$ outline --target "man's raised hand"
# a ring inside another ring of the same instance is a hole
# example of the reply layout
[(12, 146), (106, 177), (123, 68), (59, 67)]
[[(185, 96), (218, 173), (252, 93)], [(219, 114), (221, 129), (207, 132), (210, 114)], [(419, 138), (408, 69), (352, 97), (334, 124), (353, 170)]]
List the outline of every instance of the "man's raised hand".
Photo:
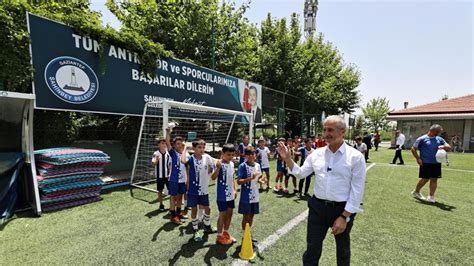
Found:
[(278, 152), (280, 157), (282, 160), (286, 160), (286, 159), (290, 158), (290, 151), (286, 145), (281, 141), (278, 142), (277, 152)]

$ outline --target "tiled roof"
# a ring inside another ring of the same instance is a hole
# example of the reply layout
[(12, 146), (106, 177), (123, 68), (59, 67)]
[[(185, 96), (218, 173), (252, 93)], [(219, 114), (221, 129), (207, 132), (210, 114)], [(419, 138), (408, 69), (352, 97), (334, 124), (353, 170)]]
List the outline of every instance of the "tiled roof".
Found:
[(474, 94), (470, 94), (465, 96), (449, 99), (427, 104), (405, 109), (397, 110), (389, 113), (389, 116), (394, 115), (400, 116), (398, 115), (431, 114), (436, 114), (459, 113), (474, 113)]

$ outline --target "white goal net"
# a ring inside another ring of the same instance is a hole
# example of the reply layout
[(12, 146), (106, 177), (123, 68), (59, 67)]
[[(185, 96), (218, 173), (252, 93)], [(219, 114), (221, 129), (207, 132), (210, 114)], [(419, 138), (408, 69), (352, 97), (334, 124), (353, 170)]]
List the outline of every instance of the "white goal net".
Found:
[(135, 157), (133, 170), (131, 178), (131, 184), (132, 188), (140, 188), (150, 191), (157, 192), (156, 185), (156, 178), (154, 175), (154, 168), (151, 163), (153, 153), (158, 150), (158, 143), (157, 138), (165, 137), (165, 130), (171, 122), (176, 124), (171, 133), (171, 141), (174, 137), (179, 136), (185, 139), (187, 149), (191, 154), (191, 142), (195, 139), (203, 139), (206, 143), (206, 152), (215, 158), (218, 158), (220, 150), (225, 143), (233, 143), (237, 146), (242, 140), (244, 135), (248, 135), (252, 144), (253, 120), (251, 114), (243, 112), (229, 110), (179, 102), (165, 100), (160, 102), (150, 102), (145, 104), (137, 147)]

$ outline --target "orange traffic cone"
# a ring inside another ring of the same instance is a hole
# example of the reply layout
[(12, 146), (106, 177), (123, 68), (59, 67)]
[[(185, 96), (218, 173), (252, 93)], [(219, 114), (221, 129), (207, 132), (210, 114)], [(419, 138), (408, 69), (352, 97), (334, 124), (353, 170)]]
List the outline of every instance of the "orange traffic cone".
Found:
[(250, 260), (254, 259), (256, 255), (255, 254), (253, 250), (253, 246), (251, 238), (250, 225), (247, 223), (245, 228), (243, 240), (241, 247), (241, 250), (239, 254), (239, 257), (244, 260)]

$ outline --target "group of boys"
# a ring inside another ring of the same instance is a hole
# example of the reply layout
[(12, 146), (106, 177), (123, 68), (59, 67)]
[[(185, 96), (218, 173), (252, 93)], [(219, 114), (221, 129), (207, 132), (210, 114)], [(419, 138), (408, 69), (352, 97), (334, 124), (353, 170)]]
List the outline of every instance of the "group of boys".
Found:
[[(192, 145), (192, 154), (187, 153), (183, 137), (175, 136), (171, 142), (171, 128), (166, 128), (166, 138), (158, 138), (159, 150), (153, 154), (152, 162), (157, 179), (158, 198), (160, 203), (160, 210), (164, 211), (163, 198), (163, 190), (166, 185), (170, 196), (170, 206), (171, 222), (178, 225), (187, 218), (182, 207), (182, 200), (185, 199), (186, 209), (191, 208), (192, 227), (194, 232), (194, 241), (201, 242), (203, 238), (202, 228), (205, 233), (217, 233), (216, 243), (224, 245), (229, 245), (237, 241), (229, 232), (231, 222), (237, 194), (237, 185), (241, 185), (238, 212), (243, 215), (242, 224), (243, 231), (247, 223), (252, 226), (254, 215), (259, 213), (259, 184), (268, 183), (262, 175), (262, 171), (265, 171), (256, 160), (256, 151), (248, 142), (248, 136), (244, 137), (244, 141), (237, 150), (233, 144), (227, 143), (222, 148), (220, 159), (215, 159), (205, 152), (205, 141), (201, 139), (193, 140)], [(216, 181), (217, 206), (219, 211), (219, 216), (216, 229), (211, 226), (210, 217), (211, 210), (209, 200), (209, 184), (211, 179)], [(233, 159), (236, 152), (241, 158), (237, 173), (234, 179), (234, 164)], [(198, 213), (203, 211), (202, 222), (198, 218)]]

